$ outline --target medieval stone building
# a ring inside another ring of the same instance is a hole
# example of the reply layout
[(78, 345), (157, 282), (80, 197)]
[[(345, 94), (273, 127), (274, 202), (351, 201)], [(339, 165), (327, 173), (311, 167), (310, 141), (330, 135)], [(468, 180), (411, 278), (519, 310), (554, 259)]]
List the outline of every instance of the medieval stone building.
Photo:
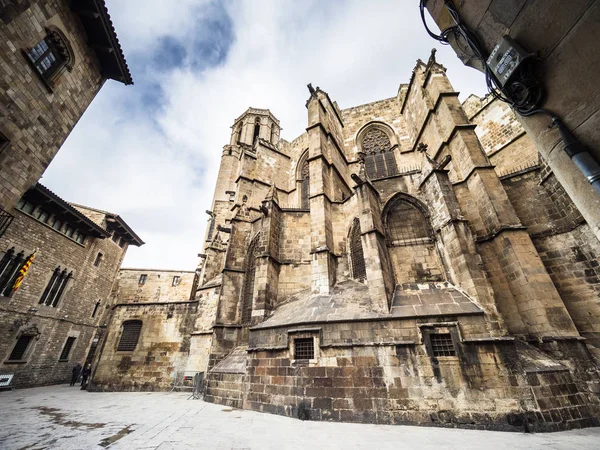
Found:
[[(134, 269), (123, 268), (119, 272), (109, 302), (111, 306), (107, 319), (107, 333), (101, 344), (101, 351), (94, 367), (91, 385), (91, 390), (161, 390), (170, 389), (178, 373), (195, 370), (201, 367), (206, 367), (210, 350), (211, 332), (195, 333), (197, 317), (213, 317), (213, 314), (199, 314), (198, 301), (194, 300), (197, 277), (194, 271)], [(207, 344), (198, 349), (198, 339), (202, 335)]]
[(128, 85), (133, 82), (115, 31), (103, 0), (54, 1), (42, 0), (0, 1), (0, 112), (0, 237), (12, 221), (11, 210), (26, 191), (35, 185), (56, 154), (63, 143), (107, 79), (113, 79)]
[[(0, 374), (14, 376), (13, 385), (17, 387), (28, 387), (68, 382), (74, 364), (92, 360), (98, 339), (104, 330), (110, 301), (109, 295), (126, 251), (130, 245), (141, 246), (143, 242), (119, 215), (67, 202), (39, 183), (27, 192), (10, 212), (15, 219), (0, 241)], [(14, 286), (20, 270), (34, 252), (34, 259), (20, 287), (14, 292)]]
[[(418, 61), (408, 84), (402, 84), (394, 97), (342, 110), (322, 89), (309, 87), (306, 132), (290, 142), (280, 138), (280, 122), (269, 110), (250, 108), (234, 121), (230, 143), (224, 147), (195, 290), (191, 301), (124, 305), (108, 337), (95, 382), (96, 389), (164, 389), (180, 370), (206, 371), (206, 401), (306, 419), (444, 425), (520, 430), (527, 429), (552, 430), (597, 424), (599, 382), (596, 361), (600, 355), (599, 266), (600, 244), (508, 107), (494, 99), (471, 96), (462, 104), (433, 54), (427, 63)], [(125, 329), (135, 320), (136, 330)]]

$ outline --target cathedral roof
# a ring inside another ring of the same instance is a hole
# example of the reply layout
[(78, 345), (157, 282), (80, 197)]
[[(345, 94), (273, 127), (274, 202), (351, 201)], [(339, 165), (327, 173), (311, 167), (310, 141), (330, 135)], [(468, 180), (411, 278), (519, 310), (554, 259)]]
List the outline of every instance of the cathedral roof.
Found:
[(251, 329), (269, 328), (300, 324), (349, 321), (358, 320), (425, 317), (478, 314), (483, 314), (482, 310), (464, 293), (448, 282), (411, 283), (397, 286), (393, 298), (391, 313), (385, 314), (379, 313), (370, 300), (367, 285), (351, 280), (338, 283), (335, 287), (332, 295), (314, 294), (308, 289), (291, 296), (285, 302), (278, 306), (268, 319)]

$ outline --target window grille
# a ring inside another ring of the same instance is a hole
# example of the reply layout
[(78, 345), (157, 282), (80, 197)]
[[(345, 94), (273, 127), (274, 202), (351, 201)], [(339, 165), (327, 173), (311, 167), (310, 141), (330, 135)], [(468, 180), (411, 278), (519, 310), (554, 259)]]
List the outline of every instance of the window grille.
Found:
[(431, 236), (427, 220), (423, 213), (414, 206), (405, 201), (398, 200), (392, 207), (387, 217), (387, 223), (388, 241), (393, 245), (414, 245), (431, 242)]
[(309, 360), (315, 358), (314, 351), (314, 338), (298, 338), (294, 340), (294, 359), (299, 360)]
[(360, 223), (357, 217), (353, 222), (351, 229), (349, 238), (351, 270), (352, 278), (363, 282), (366, 278), (366, 272), (364, 255), (362, 245)]
[(136, 321), (128, 321), (123, 323), (123, 327), (121, 337), (118, 346), (117, 351), (132, 351), (136, 348), (139, 338), (141, 331), (142, 325), (142, 321), (134, 320)]
[(15, 255), (15, 248), (13, 247), (7, 250), (0, 261), (0, 294), (7, 297), (11, 295), (13, 291), (12, 288), (26, 259), (23, 250)]
[(456, 356), (455, 348), (453, 343), (452, 338), (450, 333), (438, 333), (436, 334), (430, 334), (429, 336), (431, 345), (432, 353), (434, 357), (445, 356)]
[(253, 302), (254, 286), (256, 267), (256, 252), (258, 241), (258, 235), (251, 243), (248, 249), (247, 255), (246, 268), (242, 297), (242, 324), (248, 324), (251, 322), (251, 318)]
[(147, 279), (147, 274), (141, 274), (139, 280), (139, 285), (144, 285), (146, 283)]
[(309, 202), (310, 182), (310, 178), (309, 161), (305, 160), (302, 167), (301, 172), (301, 209), (309, 209)]
[[(10, 141), (9, 140), (5, 135), (0, 132), (0, 154), (2, 153), (5, 148), (7, 148)], [(0, 235), (1, 237), (1, 233)]]
[(31, 341), (34, 337), (30, 335), (21, 335), (18, 339), (8, 359), (12, 361), (19, 361), (23, 359)]
[(70, 352), (76, 339), (75, 337), (68, 337), (66, 342), (62, 350), (59, 360), (64, 361), (68, 360)]
[(365, 169), (367, 176), (371, 179), (377, 179), (399, 174), (391, 143), (387, 134), (381, 129), (374, 127), (366, 132), (362, 140), (361, 147), (362, 151), (365, 155)]
[(67, 269), (60, 270), (60, 265), (54, 270), (50, 279), (40, 299), (39, 304), (43, 304), (47, 306), (56, 307), (61, 299), (68, 283), (72, 276), (72, 272), (67, 273)]

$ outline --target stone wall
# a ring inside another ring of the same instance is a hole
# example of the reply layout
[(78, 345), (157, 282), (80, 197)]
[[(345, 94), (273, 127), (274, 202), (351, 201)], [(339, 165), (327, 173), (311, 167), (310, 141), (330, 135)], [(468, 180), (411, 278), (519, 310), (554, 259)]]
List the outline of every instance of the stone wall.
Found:
[[(528, 0), (508, 4), (500, 0), (466, 0), (456, 5), (460, 17), (477, 36), (488, 55), (504, 35), (512, 36), (526, 51), (537, 54), (535, 74), (543, 85), (546, 96), (542, 107), (559, 116), (563, 122), (587, 148), (596, 160), (600, 160), (599, 108), (600, 101), (594, 81), (598, 68), (598, 49), (595, 43), (600, 35), (600, 29), (597, 25), (600, 15), (600, 0), (575, 2), (566, 11), (561, 2), (548, 3), (542, 0)], [(544, 159), (555, 173), (557, 179), (575, 203), (596, 237), (600, 239), (600, 197), (564, 151), (556, 129), (548, 129), (550, 121), (547, 116), (539, 114), (519, 119)], [(454, 21), (446, 11), (442, 0), (427, 2), (427, 8), (440, 29), (453, 25)], [(453, 42), (453, 48), (465, 64), (481, 69), (481, 64), (464, 53), (461, 43)]]
[[(51, 2), (39, 0), (19, 3), (0, 17), (0, 40), (3, 44), (0, 54), (0, 114), (3, 118), (0, 131), (9, 141), (8, 147), (0, 151), (0, 206), (7, 210), (14, 206), (23, 193), (37, 181), (57, 153), (59, 148), (104, 83), (96, 56), (87, 44), (88, 38), (79, 20), (69, 8), (69, 2), (65, 0)], [(57, 27), (67, 38), (74, 53), (73, 69), (64, 71), (56, 81), (51, 93), (28, 63), (23, 51), (33, 46), (46, 36), (46, 27)]]
[[(161, 270), (145, 269), (121, 268), (118, 273), (117, 280), (113, 294), (116, 298), (116, 302), (121, 303), (148, 303), (182, 301), (190, 300), (195, 281), (195, 272), (191, 271)], [(144, 283), (140, 283), (140, 279), (144, 274), (146, 277)]]
[[(198, 302), (193, 302), (169, 303), (147, 305), (139, 304), (119, 305), (115, 306), (109, 326), (109, 330), (101, 348), (101, 354), (97, 363), (97, 369), (93, 372), (91, 390), (110, 391), (116, 390), (139, 391), (152, 391), (167, 390), (171, 388), (178, 372), (199, 369), (187, 366), (195, 315), (197, 311)], [(134, 351), (118, 351), (117, 349), (122, 332), (124, 322), (130, 320), (142, 320), (142, 329)]]
[[(288, 345), (249, 347), (246, 371), (230, 370), (211, 371), (208, 381), (207, 400), (224, 405), (289, 416), (306, 420), (319, 420), (440, 426), (520, 431), (549, 431), (597, 424), (596, 409), (590, 408), (587, 394), (574, 381), (564, 366), (548, 361), (545, 370), (532, 365), (529, 359), (519, 354), (532, 354), (539, 358), (539, 349), (511, 341), (488, 342), (462, 341), (455, 356), (432, 357), (422, 339), (412, 340), (411, 323), (394, 325), (407, 331), (404, 342), (395, 344), (379, 342), (377, 346), (369, 345), (363, 335), (374, 323), (327, 325), (321, 330), (313, 328), (299, 328), (289, 332), (289, 344), (297, 337), (315, 336), (317, 348), (314, 361), (296, 361)], [(454, 327), (445, 327), (441, 322), (439, 330), (455, 332)], [(345, 334), (353, 337), (353, 343), (343, 344)]]
[[(100, 239), (88, 237), (83, 245), (78, 243), (21, 211), (13, 208), (14, 221), (0, 240), (0, 256), (13, 246), (17, 252), (23, 249), (26, 256), (38, 248), (34, 261), (19, 290), (10, 297), (0, 296), (0, 370), (4, 373), (15, 373), (15, 384), (18, 388), (67, 382), (70, 378), (72, 366), (85, 361), (92, 340), (96, 333), (96, 328), (101, 322), (104, 310), (109, 306), (109, 297), (117, 271), (123, 259), (127, 246), (122, 248), (110, 239)], [(73, 276), (56, 308), (38, 303), (57, 265), (73, 272)], [(7, 360), (21, 332), (35, 327), (37, 335), (27, 352), (25, 360), (13, 363)], [(68, 336), (76, 339), (68, 358), (65, 362), (58, 359)], [(93, 264), (99, 251), (104, 255), (99, 267)], [(97, 302), (101, 303), (92, 318)]]

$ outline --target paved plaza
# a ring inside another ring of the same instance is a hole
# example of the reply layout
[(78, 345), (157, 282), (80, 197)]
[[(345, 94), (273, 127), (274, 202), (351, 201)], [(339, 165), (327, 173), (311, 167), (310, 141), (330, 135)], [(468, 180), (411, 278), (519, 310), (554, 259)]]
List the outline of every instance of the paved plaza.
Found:
[(479, 449), (598, 449), (600, 445), (600, 428), (596, 428), (549, 434), (528, 434), (418, 427), (318, 422), (305, 422), (280, 416), (233, 409), (197, 400), (187, 400), (187, 393), (91, 393), (64, 385), (0, 393), (0, 402), (3, 419), (0, 429), (0, 449), (159, 449), (370, 449), (438, 449), (442, 448)]

